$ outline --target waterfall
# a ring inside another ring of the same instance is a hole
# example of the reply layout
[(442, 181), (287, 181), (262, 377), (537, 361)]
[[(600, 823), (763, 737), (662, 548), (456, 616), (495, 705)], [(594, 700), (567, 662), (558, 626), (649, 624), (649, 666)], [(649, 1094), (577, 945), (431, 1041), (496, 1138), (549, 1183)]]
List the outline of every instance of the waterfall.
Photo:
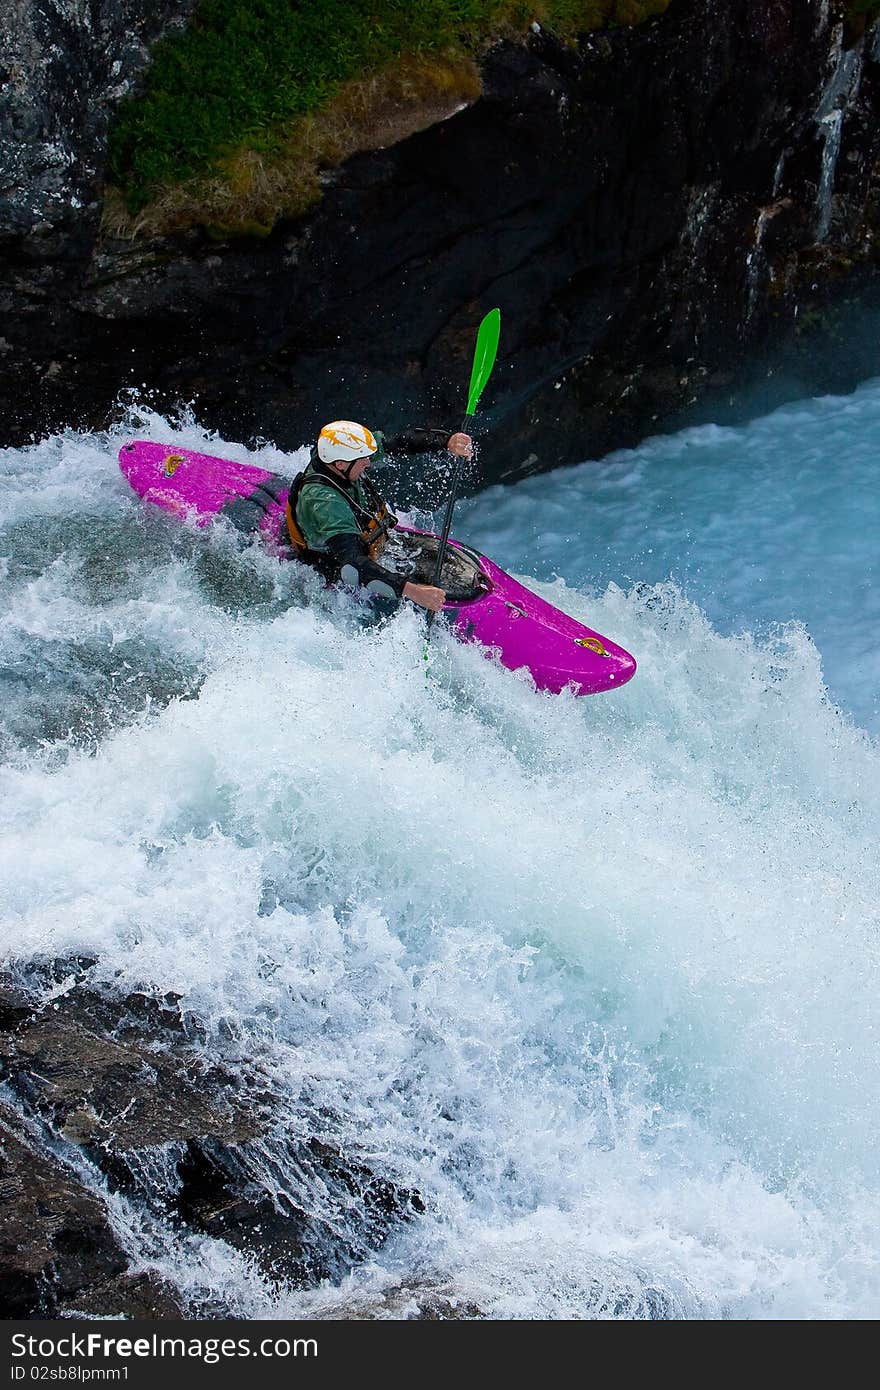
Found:
[(821, 174), (817, 201), (818, 219), (816, 234), (817, 241), (824, 241), (830, 231), (833, 208), (832, 202), (837, 162), (841, 140), (844, 113), (842, 109), (837, 109), (824, 118), (821, 123), (823, 129), (824, 139)]
[(763, 237), (767, 221), (773, 216), (778, 209), (776, 205), (760, 208), (755, 227), (755, 234), (752, 248), (746, 257), (747, 275), (747, 299), (746, 324), (751, 320), (756, 306), (760, 282), (761, 267), (766, 261), (762, 249)]
[(821, 242), (828, 236), (833, 218), (833, 200), (836, 172), (846, 111), (858, 93), (863, 63), (862, 42), (848, 50), (844, 50), (842, 40), (842, 28), (837, 28), (832, 47), (832, 73), (821, 95), (815, 116), (823, 141), (822, 162), (817, 197), (816, 241)]
[(687, 214), (683, 237), (696, 252), (710, 223), (712, 209), (719, 191), (718, 182), (693, 188), (689, 198)]

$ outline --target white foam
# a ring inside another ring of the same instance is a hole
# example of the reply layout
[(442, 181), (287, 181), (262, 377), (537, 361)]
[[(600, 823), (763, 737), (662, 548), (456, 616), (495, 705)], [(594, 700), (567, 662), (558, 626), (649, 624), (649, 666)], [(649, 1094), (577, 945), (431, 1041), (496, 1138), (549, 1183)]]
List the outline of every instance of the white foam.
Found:
[(880, 532), (880, 490), (877, 486), (876, 438), (880, 419), (880, 384), (873, 382), (846, 397), (802, 401), (739, 428), (705, 426), (654, 439), (600, 461), (528, 479), (514, 488), (493, 488), (458, 505), (458, 534), (485, 548), (503, 567), (547, 578), (558, 572), (572, 585), (601, 593), (609, 582), (658, 584), (671, 578), (701, 606), (721, 632), (766, 631), (769, 624), (802, 620), (820, 650), (831, 694), (872, 732), (880, 732), (880, 610), (876, 537)]
[[(343, 1147), (422, 1194), (428, 1211), (337, 1292), (295, 1296), (264, 1288), (236, 1257), (169, 1246), (164, 1268), (193, 1291), (214, 1277), (246, 1316), (346, 1315), (366, 1301), (379, 1317), (407, 1315), (387, 1292), (431, 1279), (497, 1317), (640, 1316), (869, 1317), (878, 1297), (876, 1080), (879, 749), (826, 698), (819, 654), (804, 626), (726, 637), (671, 583), (583, 592), (556, 582), (540, 591), (638, 655), (640, 672), (621, 692), (584, 700), (546, 696), (438, 632), (426, 673), (421, 622), (412, 611), (368, 629), (345, 599), (304, 589), (274, 561), (148, 518), (114, 484), (116, 438), (69, 440), (64, 488), (41, 501), (46, 518), (63, 509), (87, 563), (98, 553), (74, 513), (94, 507), (98, 473), (132, 545), (130, 572), (110, 597), (106, 631), (121, 621), (152, 650), (181, 641), (194, 675), (188, 692), (112, 713), (111, 730), (86, 748), (69, 741), (63, 758), (25, 740), (0, 773), (3, 956), (95, 955), (94, 981), (174, 992), (207, 1023), (226, 1059), (255, 1053), (289, 1099), (288, 1127), (326, 1124)], [(101, 632), (96, 603), (67, 549), (26, 583), (16, 568), (25, 542), (13, 526), (6, 551), (14, 577), (9, 612), (25, 634), (45, 608), (40, 640), (61, 644)], [(205, 552), (246, 594), (223, 608), (199, 567)], [(664, 455), (661, 441), (618, 469), (628, 497), (632, 475)], [(585, 486), (578, 472), (545, 480), (551, 522), (559, 490)], [(674, 446), (712, 448), (732, 432), (704, 431)], [(46, 490), (59, 489), (55, 441), (47, 445)], [(506, 497), (492, 499), (503, 543)]]

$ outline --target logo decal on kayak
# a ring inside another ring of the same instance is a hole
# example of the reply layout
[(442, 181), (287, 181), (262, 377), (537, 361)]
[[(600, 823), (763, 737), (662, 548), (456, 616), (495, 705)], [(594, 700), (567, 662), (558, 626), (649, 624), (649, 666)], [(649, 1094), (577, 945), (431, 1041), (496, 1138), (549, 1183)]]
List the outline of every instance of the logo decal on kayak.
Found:
[(581, 639), (574, 639), (577, 646), (590, 650), (603, 657), (608, 657), (609, 655), (600, 639), (593, 637), (589, 637)]
[(164, 471), (167, 476), (172, 476), (180, 465), (185, 461), (183, 454), (170, 454), (165, 458), (164, 465)]

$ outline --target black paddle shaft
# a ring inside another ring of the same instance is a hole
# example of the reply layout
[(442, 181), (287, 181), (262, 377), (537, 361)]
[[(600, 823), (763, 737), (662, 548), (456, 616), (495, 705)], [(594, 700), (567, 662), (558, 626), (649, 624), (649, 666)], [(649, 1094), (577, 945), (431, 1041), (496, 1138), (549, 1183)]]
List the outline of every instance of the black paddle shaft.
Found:
[[(455, 454), (450, 494), (447, 502), (438, 550), (433, 581), (435, 587), (439, 587), (442, 574), (442, 569), (446, 554), (447, 545), (457, 493), (460, 465), (460, 457)], [(459, 433), (469, 433), (473, 415), (465, 415)], [(434, 614), (429, 613), (429, 623)]]

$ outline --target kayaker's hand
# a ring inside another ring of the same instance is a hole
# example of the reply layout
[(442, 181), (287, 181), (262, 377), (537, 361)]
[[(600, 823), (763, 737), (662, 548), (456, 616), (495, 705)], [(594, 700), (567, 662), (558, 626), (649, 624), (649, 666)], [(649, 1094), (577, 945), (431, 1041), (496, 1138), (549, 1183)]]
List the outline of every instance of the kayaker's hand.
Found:
[(417, 584), (407, 581), (403, 589), (403, 596), (413, 602), (432, 612), (438, 612), (445, 601), (446, 595), (443, 589), (431, 585)]
[(447, 449), (449, 453), (455, 456), (469, 460), (473, 458), (473, 443), (471, 437), (464, 433), (459, 432), (451, 436), (447, 443)]

